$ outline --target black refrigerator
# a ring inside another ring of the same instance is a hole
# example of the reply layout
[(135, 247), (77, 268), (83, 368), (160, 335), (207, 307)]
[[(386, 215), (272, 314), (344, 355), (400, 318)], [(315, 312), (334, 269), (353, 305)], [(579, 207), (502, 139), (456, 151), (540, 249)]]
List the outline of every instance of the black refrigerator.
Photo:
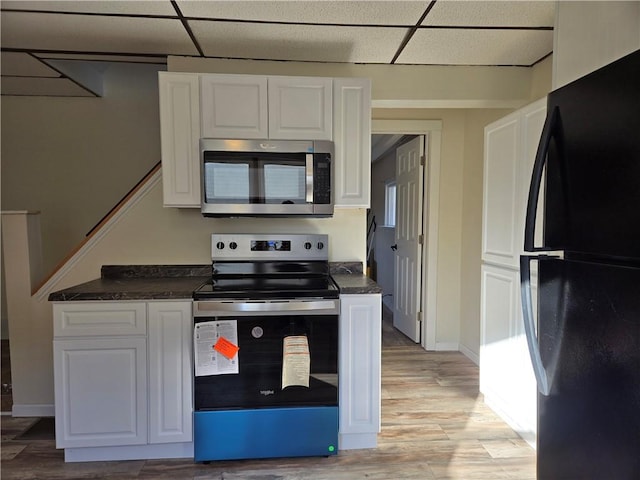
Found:
[[(547, 115), (533, 169), (525, 226), (525, 251), (537, 254), (521, 256), (522, 302), (527, 339), (538, 387), (537, 474), (538, 480), (640, 480), (640, 54), (640, 49), (549, 94)], [(543, 245), (534, 245), (535, 218), (539, 197), (543, 198)], [(537, 318), (534, 318), (530, 280), (536, 268), (538, 277)]]

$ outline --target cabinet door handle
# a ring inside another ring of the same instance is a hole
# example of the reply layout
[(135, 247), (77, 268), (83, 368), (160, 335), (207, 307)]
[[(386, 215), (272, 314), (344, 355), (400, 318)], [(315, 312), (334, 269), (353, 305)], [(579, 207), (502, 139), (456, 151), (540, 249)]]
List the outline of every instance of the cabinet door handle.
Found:
[(391, 249), (394, 251), (396, 251), (398, 246), (397, 247), (397, 243), (393, 245), (392, 244)]

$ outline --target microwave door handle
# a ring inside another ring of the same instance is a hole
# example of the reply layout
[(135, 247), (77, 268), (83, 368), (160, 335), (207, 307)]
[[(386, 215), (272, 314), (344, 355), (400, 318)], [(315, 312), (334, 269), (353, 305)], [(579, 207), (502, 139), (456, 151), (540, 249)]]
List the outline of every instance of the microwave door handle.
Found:
[(306, 178), (306, 203), (313, 203), (314, 197), (313, 199), (314, 187), (313, 182), (314, 166), (313, 161), (315, 156), (311, 153), (306, 153), (306, 166), (305, 170)]

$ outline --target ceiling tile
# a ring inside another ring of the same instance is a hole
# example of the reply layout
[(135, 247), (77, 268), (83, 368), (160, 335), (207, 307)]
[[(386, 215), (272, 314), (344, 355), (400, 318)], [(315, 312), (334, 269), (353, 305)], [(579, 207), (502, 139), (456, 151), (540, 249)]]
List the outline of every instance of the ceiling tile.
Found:
[(553, 32), (533, 30), (524, 31), (504, 30), (458, 30), (436, 29), (421, 29), (416, 32), (399, 57), (396, 63), (405, 64), (476, 65), (488, 65), (505, 66), (509, 65), (530, 66), (551, 52), (553, 45)]
[(54, 50), (70, 52), (105, 52), (109, 53), (130, 52), (139, 54), (154, 53), (185, 55), (198, 55), (197, 51), (179, 20), (167, 19), (88, 16), (79, 14), (62, 14), (3, 12), (1, 19), (1, 41), (3, 48), (16, 48), (40, 50)]
[(98, 1), (94, 0), (86, 1), (54, 1), (50, 0), (44, 1), (30, 1), (26, 0), (14, 1), (6, 1), (2, 0), (2, 9), (38, 10), (43, 11), (74, 12), (81, 12), (111, 14), (164, 15), (173, 16), (177, 15), (169, 0), (157, 0), (135, 1), (122, 0), (118, 1)]
[(369, 63), (386, 63), (390, 62), (405, 34), (405, 29), (378, 27), (345, 27), (251, 24), (228, 22), (200, 21), (188, 21), (206, 56), (217, 57), (303, 61)]
[(435, 4), (421, 25), (458, 26), (508, 26), (531, 27), (553, 27), (555, 15), (555, 2), (551, 1), (464, 1), (440, 0)]
[(34, 77), (60, 77), (59, 73), (32, 56), (26, 53), (12, 52), (1, 52), (2, 76), (9, 76)]
[(361, 25), (392, 25), (411, 26), (416, 24), (430, 2), (424, 1), (204, 1), (178, 0), (177, 4), (184, 15), (188, 17), (196, 17), (241, 20), (276, 21), (298, 23), (328, 23), (348, 25), (354, 24)]
[(8, 77), (1, 77), (0, 89), (3, 95), (18, 95), (41, 96), (66, 96), (93, 97), (95, 96), (68, 79), (62, 78), (30, 78)]

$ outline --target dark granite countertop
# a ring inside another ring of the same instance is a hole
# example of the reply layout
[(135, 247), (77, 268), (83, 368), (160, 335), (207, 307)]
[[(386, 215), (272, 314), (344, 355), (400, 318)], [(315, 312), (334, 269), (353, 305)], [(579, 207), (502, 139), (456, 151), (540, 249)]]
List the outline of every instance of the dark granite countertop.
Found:
[[(178, 299), (191, 299), (193, 291), (208, 279), (211, 273), (211, 265), (127, 265), (123, 266), (103, 266), (101, 270), (101, 278), (87, 282), (62, 290), (49, 294), (49, 301), (86, 301)], [(372, 280), (362, 273), (362, 264), (358, 262), (332, 262), (330, 266), (331, 274), (343, 294), (372, 294), (381, 293), (382, 289)]]
[(377, 294), (382, 293), (382, 289), (378, 284), (368, 277), (363, 274), (332, 274), (333, 278), (340, 289), (340, 294)]
[(362, 262), (330, 262), (330, 272), (332, 277), (340, 289), (341, 294), (375, 294), (382, 293), (382, 288), (370, 278), (363, 274)]
[(51, 293), (49, 297), (49, 301), (131, 300), (178, 299), (191, 299), (194, 290), (211, 277), (211, 265), (149, 265), (129, 266), (103, 266), (101, 272), (101, 278), (80, 284), (66, 289)]

